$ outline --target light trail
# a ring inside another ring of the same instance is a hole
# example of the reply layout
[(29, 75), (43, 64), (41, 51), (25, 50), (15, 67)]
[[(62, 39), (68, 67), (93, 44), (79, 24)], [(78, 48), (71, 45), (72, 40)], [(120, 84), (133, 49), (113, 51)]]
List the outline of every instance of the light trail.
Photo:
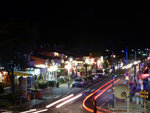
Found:
[[(94, 112), (94, 110), (90, 108), (88, 108), (85, 104), (85, 103), (87, 100), (88, 99), (101, 89), (113, 81), (114, 80), (110, 80), (110, 81), (103, 85), (95, 91), (89, 95), (84, 99), (83, 104), (84, 109), (85, 109), (90, 112)], [(109, 88), (113, 85), (111, 83), (110, 85), (105, 88), (107, 89), (105, 89), (100, 93), (96, 96), (94, 98), (96, 99), (101, 95)], [(111, 111), (97, 107), (99, 110), (110, 112), (112, 113), (112, 111)], [(114, 82), (115, 83), (116, 83), (121, 80), (119, 79)], [(97, 113), (101, 113), (103, 112), (97, 111)]]
[[(90, 112), (93, 112), (93, 109), (88, 108), (85, 104), (86, 100), (92, 96), (101, 89), (113, 81), (114, 80), (110, 80), (110, 81), (103, 85), (95, 91), (89, 95), (84, 99), (83, 104), (84, 109), (85, 109)], [(99, 113), (103, 113), (98, 111), (97, 111)]]
[(64, 102), (56, 106), (56, 108), (59, 108), (64, 105), (78, 98), (82, 96), (82, 94), (78, 94), (78, 95), (68, 100), (67, 100)]
[(32, 113), (39, 113), (47, 111), (49, 109), (42, 109), (44, 110), (39, 110), (35, 112)]
[[(105, 92), (111, 87), (112, 87), (113, 84), (110, 84), (110, 85), (106, 87), (103, 91), (93, 98), (96, 100), (100, 95), (101, 95)], [(106, 109), (103, 109), (97, 106), (98, 109), (101, 110), (111, 113), (113, 113), (113, 112)], [(116, 83), (120, 81), (120, 79), (119, 79), (114, 82), (115, 83)], [(94, 106), (94, 101), (93, 104)]]
[[(96, 96), (95, 95), (95, 99), (96, 99), (101, 95), (113, 85), (114, 84), (111, 84), (105, 88), (101, 93)], [(120, 81), (120, 79), (119, 79), (114, 82), (115, 83), (116, 83)]]
[(68, 96), (54, 102), (46, 106), (46, 108), (49, 108), (60, 102), (65, 100), (73, 96), (73, 94), (72, 94)]
[(36, 111), (36, 109), (30, 109), (30, 110), (22, 112), (19, 113), (27, 113)]

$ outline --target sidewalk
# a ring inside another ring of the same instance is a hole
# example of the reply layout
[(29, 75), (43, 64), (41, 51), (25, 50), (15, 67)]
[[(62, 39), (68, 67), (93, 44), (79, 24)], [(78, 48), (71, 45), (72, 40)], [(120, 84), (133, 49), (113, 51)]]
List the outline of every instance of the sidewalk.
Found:
[[(127, 102), (125, 101), (120, 101), (116, 103), (116, 107), (115, 112), (119, 113), (123, 113), (126, 112), (127, 108)], [(142, 108), (140, 104), (130, 103), (130, 105), (129, 109), (131, 113), (143, 113), (144, 112), (144, 108), (143, 107)]]
[(55, 87), (49, 87), (44, 89), (43, 88), (41, 92), (42, 94), (42, 99), (33, 99), (29, 102), (26, 102), (16, 106), (11, 107), (6, 110), (13, 111), (13, 113), (17, 113), (22, 111), (26, 111), (26, 110), (34, 108), (35, 110), (35, 108), (39, 109), (37, 108), (42, 108), (56, 100), (63, 97), (68, 95), (74, 93), (74, 94), (79, 92), (83, 90), (85, 88), (71, 88), (71, 84), (70, 83), (70, 88), (68, 88), (68, 83), (64, 83), (64, 84), (59, 85), (59, 88)]

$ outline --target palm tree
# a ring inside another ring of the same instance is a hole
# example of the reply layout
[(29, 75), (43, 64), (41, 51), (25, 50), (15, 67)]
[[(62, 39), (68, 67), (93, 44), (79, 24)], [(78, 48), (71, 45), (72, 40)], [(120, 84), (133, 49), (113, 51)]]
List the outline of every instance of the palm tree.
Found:
[(85, 68), (86, 78), (87, 76), (87, 67), (89, 66), (86, 62), (83, 66)]

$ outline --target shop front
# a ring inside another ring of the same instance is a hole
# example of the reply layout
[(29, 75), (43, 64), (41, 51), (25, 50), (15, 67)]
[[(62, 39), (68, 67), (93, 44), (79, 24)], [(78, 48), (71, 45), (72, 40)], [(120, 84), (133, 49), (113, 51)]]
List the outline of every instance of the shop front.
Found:
[(11, 80), (9, 75), (7, 71), (0, 71), (0, 85), (5, 88), (6, 87), (10, 87), (11, 85)]

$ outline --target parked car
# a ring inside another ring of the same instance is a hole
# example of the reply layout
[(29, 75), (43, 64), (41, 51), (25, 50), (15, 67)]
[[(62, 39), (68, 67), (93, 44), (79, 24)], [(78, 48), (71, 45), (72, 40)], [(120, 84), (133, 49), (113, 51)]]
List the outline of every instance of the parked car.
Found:
[(94, 82), (93, 77), (92, 76), (89, 76), (88, 75), (87, 80), (89, 84)]
[[(105, 74), (105, 69), (99, 69), (97, 70), (97, 74), (99, 77), (103, 77)], [(93, 72), (92, 75), (96, 75), (96, 72)]]
[(104, 76), (105, 72), (104, 69), (99, 69), (98, 71), (97, 69), (97, 74), (100, 75)]
[(87, 78), (83, 78), (84, 82), (84, 86), (88, 85), (88, 79)]
[(99, 77), (98, 75), (92, 75), (94, 82), (98, 81)]
[(74, 80), (72, 84), (72, 87), (83, 87), (84, 85), (84, 80), (80, 78), (78, 78)]

